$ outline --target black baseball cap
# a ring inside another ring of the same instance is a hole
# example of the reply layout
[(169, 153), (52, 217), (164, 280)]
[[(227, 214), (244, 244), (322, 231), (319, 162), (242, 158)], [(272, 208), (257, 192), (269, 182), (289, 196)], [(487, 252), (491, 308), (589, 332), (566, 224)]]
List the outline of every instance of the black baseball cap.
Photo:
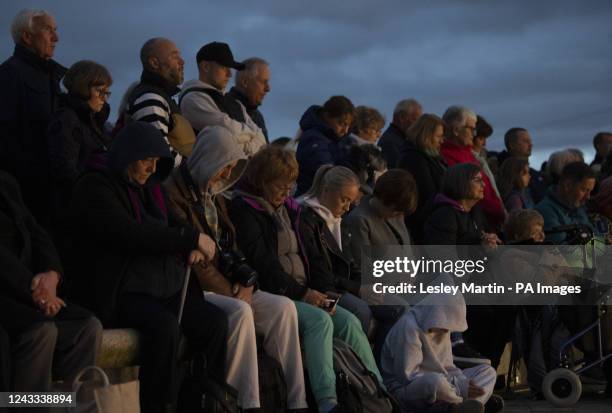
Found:
[(212, 61), (227, 67), (233, 68), (237, 70), (242, 70), (246, 67), (243, 63), (235, 61), (232, 53), (228, 44), (221, 42), (211, 42), (201, 47), (196, 56), (197, 63), (204, 61)]

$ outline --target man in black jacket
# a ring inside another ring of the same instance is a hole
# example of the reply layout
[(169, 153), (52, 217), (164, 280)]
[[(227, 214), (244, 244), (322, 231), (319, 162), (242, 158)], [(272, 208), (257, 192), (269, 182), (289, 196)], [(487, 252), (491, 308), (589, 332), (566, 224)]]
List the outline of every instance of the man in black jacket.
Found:
[(45, 11), (24, 9), (14, 17), (11, 29), (15, 47), (13, 56), (0, 65), (0, 129), (2, 133), (0, 140), (0, 167), (14, 175), (20, 184), (26, 204), (41, 225), (47, 226), (49, 193), (48, 176), (48, 157), (45, 137), (48, 124), (57, 105), (59, 92), (59, 81), (67, 69), (51, 59), (58, 39), (55, 19)]
[(407, 138), (407, 129), (422, 115), (422, 108), (419, 102), (414, 99), (404, 99), (397, 103), (393, 113), (393, 119), (386, 131), (382, 135), (378, 143), (382, 150), (383, 155), (389, 169), (396, 168), (399, 161), (399, 155), (402, 147)]
[(268, 133), (263, 115), (258, 108), (262, 103), (265, 96), (270, 90), (269, 80), (270, 76), (269, 64), (264, 59), (253, 57), (243, 61), (244, 69), (236, 72), (235, 81), (235, 85), (230, 90), (228, 94), (242, 104), (249, 116), (253, 121), (262, 131), (265, 137), (267, 143), (269, 143)]
[(57, 287), (63, 272), (56, 250), (48, 235), (36, 222), (23, 203), (18, 185), (10, 175), (0, 171), (0, 268), (0, 309), (0, 324), (7, 334), (11, 343), (12, 382), (11, 389), (17, 391), (50, 391), (52, 367), (56, 378), (71, 380), (84, 366), (95, 364), (96, 354), (101, 341), (102, 329), (100, 322), (87, 311), (72, 304), (68, 305), (57, 295)]

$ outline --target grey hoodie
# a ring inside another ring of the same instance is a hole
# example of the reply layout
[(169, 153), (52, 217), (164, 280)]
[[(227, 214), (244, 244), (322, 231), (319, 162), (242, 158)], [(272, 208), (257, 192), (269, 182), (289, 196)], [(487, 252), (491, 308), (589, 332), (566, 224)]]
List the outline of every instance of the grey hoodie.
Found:
[[(207, 192), (214, 196), (226, 190), (236, 183), (245, 171), (247, 164), (247, 158), (239, 144), (235, 140), (229, 130), (223, 127), (217, 126), (206, 128), (199, 133), (192, 152), (187, 161), (187, 165), (194, 182), (198, 187), (203, 195)], [(211, 178), (215, 175), (222, 169), (236, 160), (237, 163), (228, 179), (216, 184), (214, 188), (208, 188), (208, 184)]]

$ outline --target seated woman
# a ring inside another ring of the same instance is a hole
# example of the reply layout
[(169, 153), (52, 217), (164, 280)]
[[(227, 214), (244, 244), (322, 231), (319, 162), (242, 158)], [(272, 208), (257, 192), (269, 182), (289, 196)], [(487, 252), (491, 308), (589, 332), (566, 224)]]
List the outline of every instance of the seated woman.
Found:
[[(388, 171), (379, 178), (374, 187), (372, 195), (364, 197), (358, 206), (354, 208), (342, 222), (344, 228), (342, 241), (345, 245), (344, 252), (353, 261), (356, 268), (361, 269), (361, 257), (363, 247), (369, 247), (395, 245), (400, 245), (409, 250), (408, 255), (412, 253), (410, 234), (405, 225), (405, 217), (411, 214), (417, 203), (416, 183), (410, 173), (400, 169), (394, 169)], [(367, 302), (374, 317), (379, 321), (374, 343), (374, 352), (378, 360), (386, 334), (397, 319), (403, 312), (407, 304), (404, 300), (389, 294), (379, 295), (372, 292), (371, 286), (365, 285), (360, 290), (359, 294), (363, 301)], [(352, 302), (348, 307), (363, 319), (369, 314), (360, 302)], [(367, 317), (364, 322), (370, 322)]]
[[(259, 395), (256, 333), (263, 335), (264, 350), (282, 365), (288, 392), (287, 408), (292, 409), (302, 409), (307, 407), (302, 363), (299, 343), (297, 314), (293, 302), (287, 298), (256, 289), (251, 268), (243, 267), (239, 273), (237, 266), (241, 264), (237, 259), (236, 236), (234, 226), (229, 218), (223, 192), (232, 187), (242, 175), (247, 165), (247, 158), (238, 143), (227, 129), (220, 127), (208, 127), (201, 132), (189, 158), (174, 170), (164, 185), (168, 193), (170, 210), (179, 218), (215, 239), (220, 248), (212, 263), (197, 264), (194, 268), (205, 294), (206, 300), (222, 308), (228, 317), (230, 334), (228, 338), (227, 365), (227, 382), (238, 390), (238, 405), (243, 409), (260, 408)], [(236, 265), (230, 268), (227, 254), (231, 254)]]
[[(469, 163), (462, 163), (454, 165), (448, 169), (444, 178), (441, 193), (434, 198), (433, 211), (424, 225), (425, 243), (436, 258), (444, 258), (440, 255), (448, 254), (447, 259), (464, 259), (475, 253), (481, 254), (480, 247), (493, 250), (501, 242), (496, 234), (485, 232), (486, 219), (481, 212), (477, 204), (484, 198), (484, 183), (480, 166)], [(453, 334), (453, 350), (456, 362), (475, 364), (490, 363), (490, 360), (475, 351), (464, 342), (461, 334)], [(470, 324), (470, 333), (478, 328), (487, 326), (474, 325)], [(436, 245), (454, 246), (440, 249), (431, 247)], [(468, 311), (468, 316), (472, 315), (472, 311)]]
[(510, 157), (505, 160), (501, 166), (499, 172), (498, 181), (501, 197), (508, 212), (523, 209), (532, 209), (534, 204), (529, 194), (528, 187), (531, 178), (528, 160), (524, 158)]
[(341, 225), (342, 217), (359, 195), (359, 179), (350, 169), (340, 166), (324, 165), (318, 170), (311, 188), (300, 201), (303, 207), (299, 229), (310, 263), (310, 276), (308, 284), (311, 288), (331, 294), (341, 294), (339, 304), (357, 316), (366, 334), (370, 331), (373, 310), (382, 323), (377, 330), (381, 336), (378, 341), (381, 346), (386, 332), (403, 312), (403, 308), (371, 308), (368, 302), (361, 298), (361, 291), (368, 292), (361, 285), (361, 268), (355, 266), (348, 252), (350, 248), (349, 241), (345, 235), (343, 244)]
[(71, 213), (71, 231), (74, 243), (72, 248), (75, 272), (72, 276), (73, 295), (80, 303), (94, 311), (106, 327), (135, 328), (141, 335), (140, 371), (142, 412), (167, 412), (176, 402), (178, 388), (177, 375), (179, 341), (182, 333), (187, 337), (194, 351), (204, 353), (208, 361), (208, 372), (213, 379), (223, 383), (225, 376), (225, 348), (227, 341), (227, 318), (222, 310), (205, 300), (195, 278), (191, 278), (180, 326), (177, 319), (185, 273), (185, 265), (211, 259), (216, 248), (210, 237), (192, 228), (177, 224), (167, 210), (165, 198), (159, 184), (166, 179), (173, 167), (173, 158), (160, 131), (148, 123), (132, 121), (119, 132), (109, 152), (107, 170), (98, 170), (85, 173), (75, 185)]
[(411, 126), (408, 133), (411, 140), (407, 140), (402, 150), (398, 167), (411, 173), (415, 179), (418, 191), (417, 205), (414, 213), (406, 216), (406, 222), (415, 243), (421, 245), (424, 241), (423, 225), (432, 207), (434, 197), (441, 191), (443, 177), (447, 167), (446, 163), (440, 154), (440, 148), (444, 140), (445, 124), (438, 116), (431, 114), (424, 114)]
[(108, 117), (110, 110), (107, 101), (110, 95), (109, 88), (112, 83), (111, 75), (105, 67), (93, 61), (83, 60), (77, 62), (70, 67), (62, 81), (68, 94), (61, 94), (59, 101), (59, 108), (54, 114), (48, 128), (47, 137), (49, 152), (49, 164), (54, 196), (52, 208), (54, 215), (60, 214), (67, 209), (70, 200), (72, 188), (78, 177), (90, 163), (99, 163), (101, 154), (106, 153), (110, 144), (110, 138), (104, 129), (104, 124)]
[[(501, 242), (496, 234), (485, 232), (486, 220), (478, 207), (478, 203), (484, 198), (484, 184), (481, 170), (478, 166), (467, 163), (455, 165), (448, 169), (444, 179), (441, 193), (434, 198), (433, 210), (425, 224), (425, 243), (429, 245), (481, 245), (487, 248), (493, 248)], [(459, 250), (457, 255), (462, 255)]]
[(340, 306), (329, 305), (331, 298), (322, 292), (308, 287), (312, 274), (310, 270), (312, 262), (306, 254), (298, 229), (301, 213), (299, 205), (288, 196), (294, 186), (298, 171), (298, 166), (294, 154), (277, 147), (270, 146), (255, 154), (250, 160), (241, 183), (240, 190), (236, 190), (230, 208), (230, 217), (236, 228), (238, 246), (259, 274), (259, 285), (261, 289), (270, 293), (283, 295), (293, 299), (297, 310), (299, 329), (305, 353), (305, 363), (314, 395), (320, 412), (329, 412), (337, 406), (337, 398), (332, 356), (332, 337), (337, 337), (349, 344), (362, 360), (366, 367), (380, 378), (368, 341), (356, 317)]
[[(466, 330), (468, 326), (466, 322), (466, 306), (461, 295), (449, 295), (439, 298), (426, 297), (423, 301), (406, 312), (389, 332), (382, 352), (381, 369), (386, 386), (399, 402), (403, 411), (426, 411), (430, 408), (435, 407), (430, 411), (456, 411), (480, 413), (484, 411), (484, 404), (488, 403), (487, 412), (497, 412), (503, 408), (503, 400), (497, 395), (489, 402), (496, 382), (496, 372), (491, 366), (484, 364), (462, 370), (454, 365), (451, 345), (450, 332)], [(443, 298), (444, 304), (439, 303)]]

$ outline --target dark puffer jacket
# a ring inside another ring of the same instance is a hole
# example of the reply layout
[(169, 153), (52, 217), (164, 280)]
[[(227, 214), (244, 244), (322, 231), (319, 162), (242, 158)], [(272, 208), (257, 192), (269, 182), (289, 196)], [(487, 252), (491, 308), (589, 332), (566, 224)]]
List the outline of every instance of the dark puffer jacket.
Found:
[[(245, 256), (248, 262), (259, 274), (258, 282), (261, 289), (274, 294), (283, 295), (295, 300), (301, 300), (306, 293), (307, 287), (301, 285), (289, 274), (284, 271), (278, 259), (278, 231), (274, 219), (255, 199), (244, 196), (238, 196), (232, 200), (229, 211), (231, 219), (236, 229), (238, 246)], [(307, 281), (309, 276), (309, 262), (305, 254), (298, 230), (301, 212), (298, 204), (293, 199), (289, 198), (284, 203), (293, 225), (293, 229), (296, 234), (300, 248), (300, 256), (304, 264)]]
[(473, 207), (470, 212), (465, 212), (457, 202), (441, 194), (434, 199), (434, 210), (425, 224), (425, 243), (431, 245), (476, 245), (480, 244), (481, 237), (485, 227), (486, 220), (478, 206)]
[[(70, 230), (73, 242), (70, 269), (71, 287), (73, 299), (93, 311), (107, 327), (115, 322), (115, 308), (118, 296), (122, 293), (128, 268), (136, 260), (144, 256), (183, 256), (192, 250), (197, 249), (199, 233), (192, 228), (177, 224), (165, 209), (166, 201), (159, 185), (169, 174), (173, 166), (173, 159), (160, 131), (151, 125), (143, 122), (132, 122), (125, 126), (117, 136), (109, 152), (108, 160), (109, 170), (87, 172), (76, 182), (71, 209)], [(156, 171), (141, 189), (141, 194), (126, 178), (125, 171), (128, 164), (150, 157), (159, 157)], [(159, 212), (160, 219), (145, 219), (151, 209)]]
[(299, 173), (297, 181), (297, 187), (296, 196), (305, 193), (311, 186), (315, 174), (319, 167), (325, 164), (332, 164), (334, 165), (342, 163), (348, 150), (348, 146), (341, 144), (342, 137), (337, 136), (333, 129), (328, 126), (322, 119), (320, 115), (322, 108), (321, 106), (313, 105), (304, 113), (300, 121), (300, 127), (303, 131), (297, 148), (296, 157), (299, 164)]

